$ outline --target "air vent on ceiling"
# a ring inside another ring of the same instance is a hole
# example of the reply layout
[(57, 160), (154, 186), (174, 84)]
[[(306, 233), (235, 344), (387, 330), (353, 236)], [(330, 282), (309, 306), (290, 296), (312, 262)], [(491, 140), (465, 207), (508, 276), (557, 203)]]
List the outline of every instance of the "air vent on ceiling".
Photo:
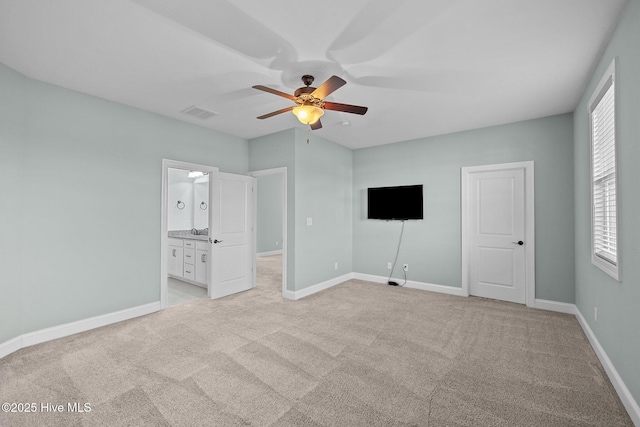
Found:
[(200, 108), (195, 106), (191, 106), (181, 111), (181, 113), (203, 120), (207, 120), (214, 116), (218, 115), (218, 113)]

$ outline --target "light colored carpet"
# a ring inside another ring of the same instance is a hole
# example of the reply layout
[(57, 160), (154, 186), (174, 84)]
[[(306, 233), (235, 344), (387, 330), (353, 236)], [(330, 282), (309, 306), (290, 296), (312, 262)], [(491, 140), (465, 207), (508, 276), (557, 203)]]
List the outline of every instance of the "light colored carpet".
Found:
[(215, 301), (204, 299), (185, 303), (154, 314), (23, 349), (0, 360), (0, 401), (9, 402), (91, 403), (91, 413), (70, 413), (0, 414), (1, 426), (122, 426), (384, 426), (633, 426), (574, 316), (531, 309), (515, 304), (478, 298), (464, 298), (353, 280), (298, 301), (281, 299), (280, 282), (276, 282), (260, 281), (256, 289)]

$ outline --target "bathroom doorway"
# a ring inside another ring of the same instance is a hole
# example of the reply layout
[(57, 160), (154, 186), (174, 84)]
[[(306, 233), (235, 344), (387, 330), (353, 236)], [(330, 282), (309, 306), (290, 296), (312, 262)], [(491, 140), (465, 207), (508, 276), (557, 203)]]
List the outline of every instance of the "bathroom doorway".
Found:
[[(206, 288), (206, 295), (213, 299), (252, 289), (256, 286), (255, 263), (255, 193), (256, 179), (250, 176), (219, 172), (217, 167), (164, 159), (162, 165), (161, 270), (160, 295), (162, 309), (169, 306), (169, 280), (173, 279), (193, 285)], [(181, 295), (186, 299), (195, 296)], [(169, 188), (175, 184), (175, 192)], [(204, 196), (208, 191), (208, 199)]]
[(208, 272), (211, 255), (209, 238), (210, 194), (209, 184), (211, 175), (218, 169), (207, 166), (175, 162), (165, 167), (163, 183), (166, 188), (163, 192), (165, 196), (163, 211), (165, 215), (166, 231), (162, 233), (166, 238), (166, 250), (161, 251), (167, 255), (166, 272), (162, 273), (163, 282), (160, 288), (165, 289), (163, 307), (175, 305), (208, 297), (210, 277)]

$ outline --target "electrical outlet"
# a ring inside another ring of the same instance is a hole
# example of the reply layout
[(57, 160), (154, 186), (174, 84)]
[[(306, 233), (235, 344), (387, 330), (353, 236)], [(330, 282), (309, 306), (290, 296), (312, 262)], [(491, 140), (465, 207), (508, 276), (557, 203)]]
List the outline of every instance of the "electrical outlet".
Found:
[(594, 307), (594, 319), (597, 323), (598, 321), (598, 311), (597, 307)]
[(338, 268), (338, 262), (335, 262), (334, 269), (337, 270)]
[(279, 246), (279, 241), (276, 241), (275, 244), (277, 246)]
[(409, 265), (407, 264), (403, 264), (403, 269), (405, 272), (409, 271)]
[(387, 264), (387, 269), (390, 269), (388, 270), (392, 269), (392, 264), (393, 263), (389, 262)]
[(312, 224), (312, 218), (307, 218), (306, 220), (306, 224), (307, 226), (311, 226)]

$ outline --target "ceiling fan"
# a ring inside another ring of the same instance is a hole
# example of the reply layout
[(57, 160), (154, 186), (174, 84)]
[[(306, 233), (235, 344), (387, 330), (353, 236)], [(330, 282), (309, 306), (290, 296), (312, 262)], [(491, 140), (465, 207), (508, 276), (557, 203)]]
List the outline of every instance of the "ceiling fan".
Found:
[(314, 77), (310, 75), (305, 75), (301, 78), (306, 87), (299, 87), (292, 95), (265, 86), (259, 85), (252, 86), (253, 88), (274, 94), (288, 99), (294, 101), (296, 105), (288, 107), (257, 117), (259, 119), (265, 119), (291, 110), (301, 123), (310, 125), (312, 130), (320, 129), (322, 125), (319, 118), (324, 114), (324, 110), (331, 110), (362, 115), (366, 113), (369, 108), (360, 106), (324, 101), (324, 98), (347, 83), (340, 77), (334, 75), (317, 88), (309, 86), (314, 82)]

